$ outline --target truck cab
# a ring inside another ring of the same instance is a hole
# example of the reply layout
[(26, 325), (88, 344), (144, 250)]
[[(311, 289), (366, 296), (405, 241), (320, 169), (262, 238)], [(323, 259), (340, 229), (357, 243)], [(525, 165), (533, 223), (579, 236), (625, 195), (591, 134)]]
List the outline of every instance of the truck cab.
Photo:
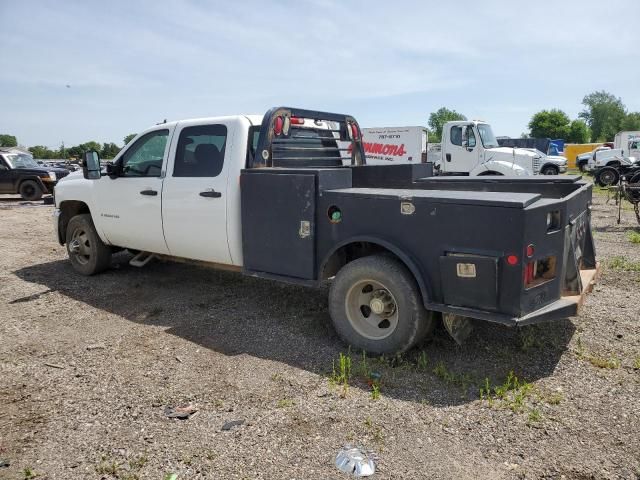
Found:
[(524, 149), (500, 147), (489, 124), (481, 121), (453, 121), (445, 123), (442, 134), (441, 152), (439, 166), (439, 173), (447, 175), (468, 175), (472, 176), (487, 175), (520, 176), (537, 174), (540, 170), (541, 155)]

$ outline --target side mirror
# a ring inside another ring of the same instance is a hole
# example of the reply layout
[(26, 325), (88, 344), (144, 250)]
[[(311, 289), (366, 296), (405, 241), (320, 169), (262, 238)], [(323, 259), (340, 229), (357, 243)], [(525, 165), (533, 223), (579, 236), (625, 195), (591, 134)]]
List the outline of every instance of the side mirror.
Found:
[(99, 154), (95, 151), (88, 151), (83, 154), (82, 169), (83, 167), (83, 175), (85, 179), (99, 179), (101, 178)]

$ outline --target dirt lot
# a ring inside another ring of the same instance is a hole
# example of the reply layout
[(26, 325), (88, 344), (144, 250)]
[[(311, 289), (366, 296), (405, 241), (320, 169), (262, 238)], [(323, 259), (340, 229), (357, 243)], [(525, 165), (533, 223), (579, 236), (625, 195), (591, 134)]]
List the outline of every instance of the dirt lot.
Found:
[[(615, 207), (598, 194), (594, 208), (594, 231), (603, 273), (580, 318), (519, 329), (479, 323), (471, 340), (460, 348), (440, 329), (433, 341), (399, 359), (363, 359), (360, 353), (349, 354), (330, 327), (325, 290), (310, 290), (185, 265), (155, 262), (140, 270), (129, 266), (127, 254), (116, 254), (112, 271), (87, 279), (74, 274), (63, 249), (52, 238), (50, 206), (28, 205), (5, 196), (0, 199), (0, 466), (1, 479), (161, 479), (173, 472), (181, 479), (208, 478), (345, 478), (332, 464), (337, 451), (345, 443), (361, 444), (378, 454), (376, 478), (492, 478), (640, 478), (640, 287), (640, 245), (629, 240), (637, 223), (628, 209), (620, 226), (615, 223)], [(191, 403), (199, 411), (187, 420), (167, 419), (164, 408)], [(340, 353), (346, 353), (351, 361), (349, 382), (341, 378)], [(235, 419), (245, 422), (225, 432), (222, 425)]]

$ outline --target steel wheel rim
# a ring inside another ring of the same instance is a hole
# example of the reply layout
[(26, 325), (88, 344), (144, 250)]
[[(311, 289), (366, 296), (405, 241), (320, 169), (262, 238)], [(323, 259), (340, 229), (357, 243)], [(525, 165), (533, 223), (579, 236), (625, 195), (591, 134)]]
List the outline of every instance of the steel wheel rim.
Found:
[(86, 231), (82, 228), (75, 228), (72, 234), (71, 240), (69, 243), (69, 252), (80, 264), (85, 265), (91, 260), (91, 244)]
[(345, 308), (347, 319), (356, 332), (365, 338), (372, 340), (382, 340), (393, 334), (398, 325), (399, 314), (396, 299), (386, 286), (375, 280), (366, 279), (356, 282), (348, 291), (345, 298)]

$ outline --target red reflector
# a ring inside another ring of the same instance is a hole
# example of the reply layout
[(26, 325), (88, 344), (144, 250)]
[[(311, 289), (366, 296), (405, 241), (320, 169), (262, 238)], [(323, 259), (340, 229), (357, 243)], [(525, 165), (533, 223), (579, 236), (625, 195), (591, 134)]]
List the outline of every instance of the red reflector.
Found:
[(351, 136), (353, 140), (357, 140), (359, 137), (359, 133), (357, 125), (354, 123), (353, 122), (350, 126), (351, 130)]
[(304, 118), (295, 117), (291, 117), (291, 124), (298, 125), (304, 125), (305, 120), (304, 119)]
[(282, 132), (284, 122), (283, 117), (279, 116), (275, 119), (274, 126), (274, 131), (275, 135), (280, 135)]
[(534, 255), (535, 251), (534, 245), (532, 244), (531, 244), (527, 246), (526, 251), (526, 255), (529, 259), (530, 258)]
[(519, 260), (517, 256), (515, 255), (510, 255), (508, 256), (507, 257), (507, 262), (508, 264), (513, 266), (517, 265)]
[(525, 286), (526, 286), (533, 282), (534, 278), (534, 268), (535, 264), (534, 262), (530, 262), (526, 264), (525, 272), (525, 276), (524, 280)]

